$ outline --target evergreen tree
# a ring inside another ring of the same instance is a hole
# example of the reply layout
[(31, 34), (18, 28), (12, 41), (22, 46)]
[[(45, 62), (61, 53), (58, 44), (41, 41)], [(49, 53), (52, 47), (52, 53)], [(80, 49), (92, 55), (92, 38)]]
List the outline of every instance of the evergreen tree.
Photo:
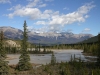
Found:
[(4, 45), (3, 42), (4, 38), (3, 31), (1, 31), (0, 36), (0, 75), (9, 75), (9, 68), (8, 63), (9, 62), (5, 61), (6, 57), (6, 53), (4, 49)]
[(44, 49), (43, 52), (46, 52), (46, 49), (44, 45)]
[(29, 57), (27, 49), (28, 45), (27, 42), (28, 38), (27, 33), (27, 26), (26, 21), (24, 21), (24, 25), (23, 28), (24, 26), (23, 36), (21, 48), (21, 56), (19, 58), (19, 62), (16, 68), (17, 69), (21, 71), (24, 71), (32, 69), (32, 66), (30, 62), (29, 63), (30, 59), (30, 55)]
[(39, 44), (39, 53), (40, 51), (40, 42)]
[(97, 60), (97, 64), (100, 69), (100, 32), (98, 35), (98, 53), (97, 58), (98, 56)]
[(52, 52), (51, 60), (51, 64), (54, 65), (55, 65), (56, 61), (56, 57), (54, 56), (54, 52)]
[(72, 55), (71, 56), (70, 61), (72, 64), (73, 60)]

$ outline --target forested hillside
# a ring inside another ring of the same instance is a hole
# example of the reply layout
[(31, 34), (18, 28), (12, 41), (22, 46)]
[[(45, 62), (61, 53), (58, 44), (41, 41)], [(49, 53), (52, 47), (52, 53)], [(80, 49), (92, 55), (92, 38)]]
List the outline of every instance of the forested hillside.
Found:
[(99, 41), (98, 40), (98, 35), (93, 37), (92, 37), (88, 39), (81, 42), (79, 43), (91, 43)]

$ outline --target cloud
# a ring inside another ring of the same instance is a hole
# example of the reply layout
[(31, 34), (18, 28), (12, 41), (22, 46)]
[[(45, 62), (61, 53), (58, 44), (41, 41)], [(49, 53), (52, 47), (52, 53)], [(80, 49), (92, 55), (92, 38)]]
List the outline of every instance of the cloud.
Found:
[(30, 0), (29, 1), (29, 2), (27, 6), (25, 7), (45, 7), (47, 5), (45, 4), (40, 0), (32, 0), (34, 1)]
[(88, 16), (89, 15), (87, 15), (90, 10), (94, 7), (95, 7), (95, 6), (91, 4), (88, 4), (84, 5), (79, 8), (78, 9), (78, 10), (71, 13), (66, 14), (62, 15), (60, 15), (52, 16), (52, 21), (51, 19), (50, 24), (57, 24), (60, 25), (58, 24), (63, 25), (71, 24), (75, 22), (84, 22), (85, 20)]
[(11, 3), (10, 0), (0, 0), (0, 3)]
[(30, 1), (26, 7), (33, 7), (37, 6), (37, 5), (40, 0), (33, 0), (35, 1)]
[[(45, 30), (50, 31), (61, 31), (61, 29), (67, 25), (69, 25), (75, 23), (75, 22), (80, 23), (85, 22), (85, 21), (89, 16), (88, 14), (93, 7), (94, 9), (95, 5), (94, 6), (93, 2), (87, 3), (84, 5), (78, 8), (77, 10), (70, 13), (65, 14), (58, 12), (60, 11), (47, 10), (49, 9), (42, 11), (37, 7), (42, 7), (46, 6), (46, 4), (39, 0), (34, 0), (32, 1), (33, 0), (29, 1), (29, 3), (25, 6), (18, 5), (11, 8), (8, 10), (13, 10), (13, 12), (9, 14), (6, 15), (10, 18), (13, 18), (15, 16), (25, 17), (29, 18), (33, 20), (37, 20), (38, 21), (34, 24), (38, 25), (41, 24), (39, 25), (44, 25), (46, 26), (42, 28), (44, 29), (45, 27)], [(45, 0), (48, 1), (50, 0)]]
[(49, 20), (51, 17), (51, 16), (54, 12), (51, 10), (45, 10), (45, 11), (41, 13), (40, 18), (41, 19)]
[(12, 8), (6, 9), (10, 11), (13, 10), (17, 10), (21, 8), (22, 7), (19, 3), (18, 5), (14, 6)]
[(89, 16), (90, 15), (86, 15), (85, 18), (88, 18)]
[[(75, 11), (71, 13), (65, 14), (59, 15), (61, 14), (51, 16), (51, 20), (49, 22), (49, 27), (50, 25), (52, 29), (55, 29), (57, 27), (59, 26), (61, 28), (62, 26), (62, 28), (67, 25), (77, 22), (80, 23), (81, 22), (85, 22), (86, 18), (88, 18), (88, 15), (87, 15), (90, 10), (94, 7), (96, 6), (92, 4), (94, 3), (90, 2), (92, 3), (88, 3), (80, 7)], [(58, 30), (59, 30), (59, 29), (58, 28)], [(55, 27), (55, 28), (54, 28), (54, 27)]]
[(69, 10), (69, 8), (65, 7), (64, 6), (63, 10)]
[(41, 11), (37, 8), (27, 8), (23, 7), (23, 8), (16, 9), (14, 12), (7, 15), (9, 18), (13, 18), (15, 16), (25, 17), (25, 16), (30, 18), (31, 19), (38, 19), (40, 14), (41, 14)]
[(46, 22), (44, 21), (38, 21), (34, 24), (39, 25), (46, 25)]
[[(23, 6), (19, 4), (18, 5), (14, 6), (13, 7), (6, 10), (12, 11), (13, 10), (13, 12), (8, 14), (6, 16), (8, 16), (9, 18), (13, 18), (14, 16), (27, 17), (33, 20), (35, 19), (45, 19), (45, 18), (48, 18), (49, 15), (47, 14), (42, 13), (39, 8), (44, 7), (46, 6), (46, 4), (44, 4), (41, 0), (26, 0), (30, 2), (26, 6)], [(40, 7), (38, 8), (38, 7)], [(45, 12), (45, 11), (44, 12)]]
[(50, 2), (55, 0), (44, 0)]
[(87, 28), (86, 28), (81, 32), (88, 32), (92, 29)]
[(45, 7), (46, 5), (47, 4), (42, 4), (37, 7)]

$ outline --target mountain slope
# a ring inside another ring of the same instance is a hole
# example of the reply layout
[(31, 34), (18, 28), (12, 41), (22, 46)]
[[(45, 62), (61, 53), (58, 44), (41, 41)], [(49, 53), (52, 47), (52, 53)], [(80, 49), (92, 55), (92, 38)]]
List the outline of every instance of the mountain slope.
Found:
[(28, 41), (36, 43), (49, 44), (63, 44), (61, 43), (66, 44), (67, 44), (79, 42), (87, 39), (93, 36), (94, 35), (88, 34), (75, 34), (66, 32), (64, 33), (52, 33), (48, 32), (50, 33), (29, 33), (29, 38), (30, 40)]
[(91, 43), (99, 41), (98, 40), (98, 36), (93, 36), (95, 37), (92, 37), (88, 39), (81, 42), (82, 43)]
[[(31, 31), (29, 31), (28, 34), (29, 38), (28, 36), (29, 40), (28, 41), (32, 43), (36, 43), (37, 45), (37, 43), (46, 44), (67, 44), (79, 42), (87, 39), (91, 37), (93, 37), (93, 35), (89, 34), (75, 34), (66, 32), (60, 33), (49, 32), (47, 33), (38, 33)], [(2, 30), (3, 31), (5, 36), (7, 37), (5, 38), (16, 39), (22, 39), (22, 33), (23, 31), (22, 30), (11, 27), (0, 27), (0, 32)]]
[(4, 27), (0, 27), (0, 31), (3, 31), (6, 38), (13, 39), (21, 39), (22, 37), (22, 30), (11, 27), (2, 26)]

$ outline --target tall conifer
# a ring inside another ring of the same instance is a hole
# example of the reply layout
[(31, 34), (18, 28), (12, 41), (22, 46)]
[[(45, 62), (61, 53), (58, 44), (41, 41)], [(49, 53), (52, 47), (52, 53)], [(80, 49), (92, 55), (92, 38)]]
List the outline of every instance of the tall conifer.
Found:
[(19, 62), (16, 68), (17, 69), (21, 71), (24, 71), (32, 69), (32, 66), (30, 62), (28, 61), (30, 61), (30, 57), (27, 50), (28, 44), (27, 43), (28, 37), (27, 33), (28, 29), (27, 31), (27, 26), (26, 21), (24, 21), (24, 25), (23, 28), (24, 26), (23, 36), (21, 48), (21, 56), (19, 58)]
[(55, 65), (56, 63), (56, 58), (54, 54), (54, 52), (52, 52), (51, 59), (51, 65)]
[(97, 58), (98, 56), (97, 60), (97, 64), (100, 69), (100, 32), (98, 35), (98, 53)]
[(4, 43), (3, 45), (4, 41), (3, 43), (4, 39), (3, 31), (1, 31), (0, 36), (0, 75), (9, 75), (9, 68), (8, 63), (9, 62), (5, 61), (6, 57), (6, 53), (4, 49)]

